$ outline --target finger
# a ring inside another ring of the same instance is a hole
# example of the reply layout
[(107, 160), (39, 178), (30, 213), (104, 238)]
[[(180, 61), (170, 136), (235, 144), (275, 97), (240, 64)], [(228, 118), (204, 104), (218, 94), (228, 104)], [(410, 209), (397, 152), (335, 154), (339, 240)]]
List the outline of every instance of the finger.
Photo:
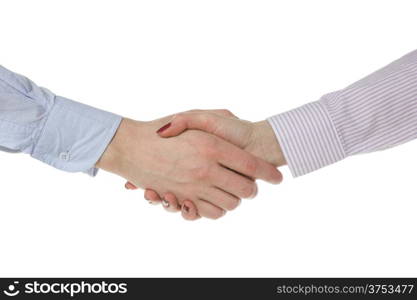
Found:
[[(199, 200), (195, 202), (198, 212), (201, 217), (203, 217), (211, 219), (217, 219), (225, 215), (226, 211), (218, 207), (203, 199), (199, 199)], [(189, 209), (188, 205), (183, 205), (182, 209), (185, 210)]]
[(178, 212), (181, 208), (181, 207), (178, 203), (178, 201), (176, 197), (173, 193), (167, 192), (169, 193), (165, 193), (162, 199), (162, 204), (165, 210), (169, 211), (170, 212)]
[(217, 170), (214, 171), (212, 176), (210, 179), (213, 184), (218, 188), (238, 198), (252, 198), (256, 195), (257, 191), (257, 186), (255, 181), (250, 179), (235, 172), (226, 168), (219, 166)]
[(218, 152), (218, 160), (220, 164), (228, 168), (244, 175), (251, 178), (257, 179), (261, 179), (274, 184), (279, 184), (282, 180), (282, 174), (276, 167), (253, 155), (229, 143), (222, 143), (218, 145), (221, 147)]
[(241, 202), (241, 199), (227, 192), (216, 187), (213, 187), (209, 189), (202, 192), (202, 194), (203, 198), (208, 200), (211, 203), (223, 209), (224, 210), (229, 211), (233, 210), (237, 208)]
[(151, 189), (146, 189), (144, 193), (144, 198), (150, 202), (152, 204), (156, 204), (154, 205), (161, 203), (161, 198), (157, 192)]
[(129, 190), (134, 190), (138, 189), (134, 184), (128, 181), (125, 183), (125, 188)]
[(181, 211), (182, 216), (184, 219), (192, 221), (192, 220), (196, 220), (200, 218), (201, 218), (198, 213), (197, 208), (193, 202), (189, 200), (185, 200), (183, 203)]
[(213, 134), (234, 144), (239, 145), (246, 139), (250, 129), (246, 127), (247, 125), (234, 117), (227, 117), (215, 113), (199, 112), (189, 113), (181, 113), (174, 116), (171, 121), (159, 129), (157, 132), (161, 137), (169, 137), (178, 135), (188, 129), (195, 129), (204, 131)]

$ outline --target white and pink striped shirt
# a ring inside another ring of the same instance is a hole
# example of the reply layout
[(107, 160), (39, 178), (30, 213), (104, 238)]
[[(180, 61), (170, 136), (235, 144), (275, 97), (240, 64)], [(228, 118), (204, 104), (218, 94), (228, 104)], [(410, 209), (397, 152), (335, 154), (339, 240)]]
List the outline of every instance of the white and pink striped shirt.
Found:
[(292, 174), (295, 178), (341, 160), (352, 155), (386, 149), (409, 141), (417, 138), (417, 50), (408, 54), (355, 83), (341, 90), (324, 95), (320, 100), (307, 104), (295, 109), (267, 118), (273, 128)]

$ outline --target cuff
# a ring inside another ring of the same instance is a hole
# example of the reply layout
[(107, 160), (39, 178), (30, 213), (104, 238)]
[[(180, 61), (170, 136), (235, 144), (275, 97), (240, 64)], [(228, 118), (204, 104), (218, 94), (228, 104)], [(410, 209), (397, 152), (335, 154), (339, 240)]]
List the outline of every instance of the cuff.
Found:
[(270, 124), (273, 128), (283, 152), (285, 158), (293, 177), (298, 177), (341, 160), (346, 157), (344, 150), (336, 130), (325, 106), (322, 102), (316, 101), (287, 112), (273, 116), (267, 119)]
[(121, 117), (62, 97), (56, 96), (54, 104), (37, 139), (35, 146), (31, 154), (33, 157), (59, 169), (70, 172), (84, 172), (94, 177), (98, 169), (94, 167), (113, 137), (121, 121)]

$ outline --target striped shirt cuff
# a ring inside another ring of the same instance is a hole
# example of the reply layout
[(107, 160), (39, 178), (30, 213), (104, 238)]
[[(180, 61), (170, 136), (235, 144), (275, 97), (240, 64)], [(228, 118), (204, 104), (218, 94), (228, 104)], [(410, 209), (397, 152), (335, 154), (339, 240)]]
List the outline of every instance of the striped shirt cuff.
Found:
[(291, 172), (294, 177), (298, 177), (341, 160), (346, 157), (342, 144), (326, 108), (323, 102), (317, 101), (302, 106), (298, 108), (273, 116), (267, 119), (275, 133), (287, 163)]

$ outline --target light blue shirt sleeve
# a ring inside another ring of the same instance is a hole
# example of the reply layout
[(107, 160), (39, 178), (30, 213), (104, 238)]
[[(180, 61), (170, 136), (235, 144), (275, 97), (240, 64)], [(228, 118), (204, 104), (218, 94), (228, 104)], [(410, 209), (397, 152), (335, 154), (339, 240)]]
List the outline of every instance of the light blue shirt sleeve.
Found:
[(92, 176), (96, 175), (98, 169), (94, 167), (113, 137), (121, 121), (121, 117), (56, 95), (47, 89), (38, 86), (28, 78), (10, 71), (0, 65), (0, 150), (11, 152), (21, 152), (29, 154), (34, 158), (59, 169), (70, 172), (84, 172)]

